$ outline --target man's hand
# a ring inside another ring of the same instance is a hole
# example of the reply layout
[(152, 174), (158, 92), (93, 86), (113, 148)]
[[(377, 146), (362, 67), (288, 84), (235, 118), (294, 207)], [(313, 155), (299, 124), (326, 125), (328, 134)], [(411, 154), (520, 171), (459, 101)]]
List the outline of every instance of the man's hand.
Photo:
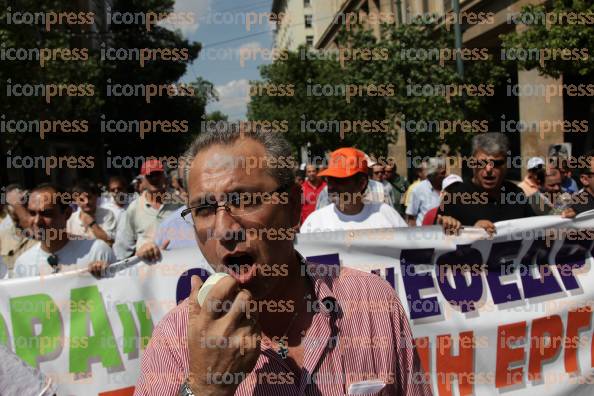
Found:
[[(206, 298), (201, 308), (196, 299), (202, 282), (198, 276), (192, 276), (192, 290), (189, 300), (188, 342), (189, 354), (189, 384), (193, 392), (197, 395), (209, 395), (226, 396), (234, 395), (236, 389), (239, 385), (253, 369), (260, 354), (260, 327), (257, 318), (257, 312), (250, 312), (246, 309), (253, 298), (250, 292), (244, 289), (240, 289), (236, 280), (231, 277), (225, 277), (211, 289)], [(221, 306), (226, 306), (228, 301), (232, 301), (231, 308), (226, 312), (222, 312)], [(222, 377), (229, 378), (229, 374), (235, 379), (230, 383), (223, 383)], [(221, 348), (217, 344), (226, 346)]]
[(89, 225), (95, 221), (95, 217), (88, 213), (81, 211), (80, 214), (80, 219), (84, 226), (88, 227)]
[(437, 224), (442, 225), (444, 233), (451, 235), (457, 235), (462, 227), (461, 222), (454, 218), (450, 216), (446, 216), (438, 215), (437, 218)]
[(148, 242), (142, 245), (136, 252), (136, 256), (143, 260), (151, 262), (160, 260), (162, 256), (161, 254), (161, 250), (166, 250), (170, 242), (169, 240), (165, 240), (159, 248), (156, 244), (152, 242)]
[(475, 223), (474, 227), (482, 228), (488, 233), (490, 237), (493, 237), (496, 232), (496, 228), (494, 224), (491, 221), (487, 220), (480, 220)]
[(576, 217), (576, 213), (574, 209), (572, 208), (565, 208), (561, 213), (561, 217), (564, 218), (572, 218)]
[(90, 273), (94, 276), (98, 278), (102, 277), (105, 272), (105, 271), (109, 265), (107, 262), (103, 261), (96, 261), (89, 264), (88, 268)]

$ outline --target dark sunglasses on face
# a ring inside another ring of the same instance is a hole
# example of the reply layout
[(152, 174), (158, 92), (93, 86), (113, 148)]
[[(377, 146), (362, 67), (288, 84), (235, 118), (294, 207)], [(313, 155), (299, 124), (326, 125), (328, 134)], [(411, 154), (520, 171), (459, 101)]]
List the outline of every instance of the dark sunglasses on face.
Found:
[(478, 168), (483, 169), (490, 165), (494, 168), (499, 168), (506, 164), (506, 160), (504, 159), (500, 159), (502, 160), (476, 160), (474, 165)]

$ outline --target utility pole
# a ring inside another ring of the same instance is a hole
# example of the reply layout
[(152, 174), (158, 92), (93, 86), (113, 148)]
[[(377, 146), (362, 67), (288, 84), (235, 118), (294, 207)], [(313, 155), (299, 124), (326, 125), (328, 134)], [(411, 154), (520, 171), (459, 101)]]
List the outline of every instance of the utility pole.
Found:
[(462, 40), (462, 34), (460, 20), (460, 0), (453, 0), (453, 11), (455, 15), (454, 31), (455, 35), (455, 45), (457, 53), (456, 62), (458, 75), (459, 75), (461, 80), (464, 80), (464, 66), (463, 61), (461, 56)]

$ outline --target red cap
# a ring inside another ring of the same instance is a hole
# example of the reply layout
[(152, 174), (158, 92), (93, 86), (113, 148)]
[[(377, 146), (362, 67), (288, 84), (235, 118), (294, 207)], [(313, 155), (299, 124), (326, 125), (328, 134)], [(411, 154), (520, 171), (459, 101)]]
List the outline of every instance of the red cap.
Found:
[(326, 176), (340, 178), (345, 178), (350, 177), (358, 173), (368, 173), (368, 167), (366, 157), (364, 153), (354, 148), (341, 148), (331, 153), (330, 156), (329, 165), (327, 169), (319, 173), (319, 176)]
[(148, 175), (155, 172), (164, 172), (164, 168), (162, 162), (157, 159), (147, 159), (143, 164), (141, 168), (140, 174), (144, 176)]

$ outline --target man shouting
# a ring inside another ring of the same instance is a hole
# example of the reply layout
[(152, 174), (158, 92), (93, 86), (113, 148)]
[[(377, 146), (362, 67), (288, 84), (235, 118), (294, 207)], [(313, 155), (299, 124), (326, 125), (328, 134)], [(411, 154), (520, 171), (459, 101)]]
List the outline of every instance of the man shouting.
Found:
[(196, 298), (202, 281), (193, 276), (191, 296), (165, 316), (156, 328), (142, 360), (142, 372), (134, 394), (162, 396), (177, 395), (306, 395), (341, 396), (346, 394), (401, 395), (431, 395), (431, 389), (422, 371), (405, 312), (392, 287), (378, 276), (350, 269), (315, 271), (316, 265), (305, 261), (292, 245), (300, 218), (300, 188), (294, 181), (290, 146), (281, 136), (270, 132), (203, 132), (187, 151), (186, 179), (188, 190), (188, 208), (182, 215), (193, 223), (198, 247), (215, 271), (229, 274), (211, 289), (200, 307)]

